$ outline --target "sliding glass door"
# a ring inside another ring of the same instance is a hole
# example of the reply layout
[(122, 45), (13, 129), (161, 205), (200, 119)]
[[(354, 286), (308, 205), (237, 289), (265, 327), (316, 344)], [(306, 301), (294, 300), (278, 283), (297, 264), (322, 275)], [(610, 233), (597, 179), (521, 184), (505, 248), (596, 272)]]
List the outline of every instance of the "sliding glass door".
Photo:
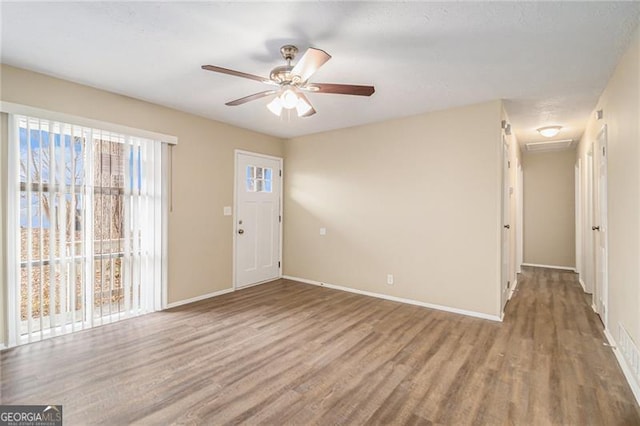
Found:
[(10, 343), (17, 344), (82, 329), (159, 309), (161, 303), (162, 263), (162, 166), (163, 148), (160, 142), (101, 130), (24, 116), (13, 116), (11, 141), (13, 168), (10, 172), (10, 194), (17, 207), (12, 214), (15, 255), (9, 281), (10, 325)]

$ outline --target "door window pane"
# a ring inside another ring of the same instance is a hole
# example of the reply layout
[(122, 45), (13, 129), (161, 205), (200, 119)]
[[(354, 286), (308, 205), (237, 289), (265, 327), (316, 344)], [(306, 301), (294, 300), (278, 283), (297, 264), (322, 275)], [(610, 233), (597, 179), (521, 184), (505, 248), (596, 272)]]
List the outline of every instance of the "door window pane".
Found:
[(265, 168), (249, 165), (251, 166), (247, 166), (246, 181), (246, 188), (247, 192), (265, 192), (269, 193), (272, 192), (272, 178), (273, 172), (271, 168)]

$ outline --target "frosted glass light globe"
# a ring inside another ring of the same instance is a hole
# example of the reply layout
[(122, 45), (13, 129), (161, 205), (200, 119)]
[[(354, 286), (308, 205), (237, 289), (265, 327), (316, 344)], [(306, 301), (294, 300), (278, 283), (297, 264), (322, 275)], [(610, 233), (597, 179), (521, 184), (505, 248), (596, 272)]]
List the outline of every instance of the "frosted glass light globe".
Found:
[(296, 107), (298, 103), (298, 97), (296, 93), (292, 90), (291, 89), (287, 89), (281, 96), (282, 106), (287, 109), (292, 109)]

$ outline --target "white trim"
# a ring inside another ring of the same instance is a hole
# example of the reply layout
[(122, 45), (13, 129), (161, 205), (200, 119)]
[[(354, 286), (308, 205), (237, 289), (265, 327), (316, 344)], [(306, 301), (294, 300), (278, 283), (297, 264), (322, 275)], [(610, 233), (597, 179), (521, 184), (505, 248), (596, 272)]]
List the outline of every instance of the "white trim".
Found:
[(168, 302), (168, 244), (169, 198), (169, 194), (171, 190), (168, 186), (173, 184), (169, 178), (169, 169), (168, 165), (170, 153), (170, 148), (163, 143), (161, 157), (161, 185), (162, 189), (161, 194), (161, 224), (162, 228), (161, 237), (161, 281), (161, 305), (160, 309), (166, 309)]
[(157, 140), (174, 145), (178, 144), (178, 137), (161, 133), (98, 120), (44, 109), (5, 101), (0, 101), (0, 111), (12, 114), (17, 114), (31, 116), (54, 121), (59, 121), (81, 126), (96, 128), (129, 135), (134, 136)]
[(582, 288), (584, 293), (590, 294), (588, 293), (587, 293), (585, 284), (582, 279), (581, 276), (578, 281)]
[(284, 218), (284, 187), (283, 183), (284, 179), (284, 158), (279, 158), (280, 170), (279, 174), (280, 180), (280, 186), (279, 209), (279, 213), (280, 217), (279, 226), (280, 230), (279, 235), (279, 259), (278, 278), (282, 278), (283, 274), (284, 261), (283, 256)]
[(523, 202), (524, 194), (523, 192), (524, 188), (524, 181), (522, 165), (521, 164), (516, 156), (517, 170), (517, 189), (516, 193), (517, 201), (516, 209), (517, 213), (516, 242), (516, 258), (517, 274), (522, 272), (521, 268), (524, 261), (523, 256), (523, 238), (524, 216), (523, 212), (524, 206)]
[(165, 309), (173, 308), (187, 304), (192, 303), (222, 295), (233, 292), (234, 290), (232, 287), (227, 289), (221, 290), (214, 292), (175, 302), (168, 303)]
[(509, 301), (512, 298), (518, 284), (518, 282), (517, 277), (513, 284), (513, 287), (511, 287), (510, 292), (508, 299)]
[(408, 304), (415, 305), (437, 310), (473, 317), (494, 321), (503, 321), (500, 317), (483, 313), (440, 305), (423, 302), (411, 299), (402, 298), (394, 296), (346, 287), (308, 279), (286, 275), (283, 275), (282, 278), (302, 283), (344, 291), (372, 297)]
[(234, 150), (234, 155), (233, 183), (233, 199), (232, 224), (231, 230), (232, 234), (232, 290), (237, 288), (236, 284), (237, 280), (236, 275), (236, 267), (237, 227), (237, 220), (238, 222), (237, 213), (237, 188), (238, 159), (238, 150)]
[(635, 379), (631, 369), (623, 355), (618, 347), (617, 343), (613, 337), (605, 327), (604, 332), (605, 336), (612, 347), (613, 352), (619, 364), (636, 400), (636, 401), (640, 406), (640, 385)]
[(581, 172), (581, 159), (578, 157), (574, 169), (574, 181), (575, 203), (574, 207), (575, 219), (575, 249), (576, 271), (577, 273), (581, 273), (583, 269), (582, 266), (582, 232), (583, 230), (581, 208), (582, 200), (581, 178), (580, 180)]
[(7, 346), (1, 343), (0, 344), (0, 351), (2, 351), (8, 348), (7, 347)]
[(268, 154), (258, 153), (256, 152), (243, 150), (239, 149), (235, 149), (234, 152), (236, 154), (242, 154), (260, 157), (273, 160), (277, 160), (281, 161), (282, 157), (273, 156)]
[(527, 263), (523, 263), (522, 266), (537, 267), (548, 268), (553, 269), (568, 270), (573, 272), (577, 272), (576, 271), (575, 267), (563, 266), (553, 265), (537, 264)]

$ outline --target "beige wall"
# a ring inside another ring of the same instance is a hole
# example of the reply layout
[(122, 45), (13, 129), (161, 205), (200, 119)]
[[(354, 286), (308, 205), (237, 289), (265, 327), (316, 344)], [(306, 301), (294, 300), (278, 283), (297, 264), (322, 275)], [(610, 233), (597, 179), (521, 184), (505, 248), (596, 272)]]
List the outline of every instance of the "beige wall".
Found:
[(542, 153), (528, 153), (524, 155), (523, 162), (524, 184), (524, 263), (574, 268), (575, 264), (575, 196), (574, 175), (575, 149)]
[[(500, 125), (502, 102), (492, 102), (380, 123), (297, 138), (285, 142), (285, 199), (284, 274), (292, 276), (491, 315), (499, 317), (500, 243)], [(386, 284), (387, 274), (393, 274), (396, 282), (391, 286)], [(319, 235), (320, 226), (328, 229), (325, 236)]]
[[(169, 277), (168, 302), (179, 301), (232, 287), (232, 218), (223, 216), (223, 206), (233, 206), (234, 149), (243, 149), (282, 157), (282, 140), (138, 100), (31, 72), (2, 65), (1, 100), (177, 136), (180, 144), (173, 149), (173, 211), (169, 215)], [(6, 160), (1, 165), (5, 170)]]
[[(640, 85), (640, 32), (636, 31), (633, 42), (617, 67), (600, 98), (595, 110), (603, 109), (604, 117), (601, 121), (592, 116), (579, 146), (578, 157), (583, 165), (589, 160), (588, 152), (603, 125), (607, 125), (608, 159), (608, 245), (609, 281), (607, 322), (609, 330), (615, 339), (619, 339), (618, 325), (622, 325), (630, 334), (636, 345), (640, 347)], [(582, 274), (585, 279), (589, 276), (587, 272), (588, 265), (585, 258)], [(585, 224), (585, 244), (590, 243), (586, 229), (592, 224)], [(586, 189), (585, 174), (583, 173), (583, 188)]]

